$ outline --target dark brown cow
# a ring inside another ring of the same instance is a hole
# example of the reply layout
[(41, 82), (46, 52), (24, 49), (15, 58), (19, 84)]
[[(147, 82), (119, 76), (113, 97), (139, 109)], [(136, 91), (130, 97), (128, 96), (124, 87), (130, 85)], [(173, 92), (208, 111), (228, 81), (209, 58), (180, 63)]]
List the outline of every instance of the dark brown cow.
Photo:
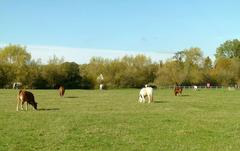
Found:
[(20, 90), (17, 96), (17, 104), (16, 111), (18, 111), (19, 105), (20, 103), (21, 107), (21, 110), (23, 110), (23, 105), (26, 101), (27, 104), (26, 105), (26, 110), (28, 110), (28, 104), (30, 104), (35, 108), (33, 109), (37, 110), (37, 102), (35, 102), (35, 100), (34, 96), (31, 92), (24, 90)]
[(59, 94), (62, 98), (64, 96), (65, 90), (64, 86), (60, 86), (59, 89)]
[(178, 94), (182, 94), (182, 90), (184, 90), (180, 87), (178, 86), (174, 88), (174, 93), (176, 97)]

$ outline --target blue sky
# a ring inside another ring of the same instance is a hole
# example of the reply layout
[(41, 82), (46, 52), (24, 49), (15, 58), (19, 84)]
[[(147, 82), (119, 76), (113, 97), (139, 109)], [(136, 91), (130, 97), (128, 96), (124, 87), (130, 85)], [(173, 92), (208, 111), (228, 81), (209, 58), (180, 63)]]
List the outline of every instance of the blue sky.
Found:
[(25, 45), (34, 58), (40, 57), (44, 61), (54, 54), (59, 57), (63, 56), (68, 61), (75, 61), (79, 63), (87, 62), (91, 56), (99, 56), (111, 58), (121, 57), (126, 54), (136, 54), (141, 53), (151, 57), (155, 60), (165, 59), (171, 57), (174, 52), (193, 47), (200, 47), (204, 53), (204, 55), (213, 57), (218, 46), (225, 41), (240, 37), (240, 21), (239, 17), (240, 11), (240, 1), (236, 0), (224, 0), (220, 1), (214, 0), (170, 0), (166, 1), (158, 0), (85, 0), (43, 0), (39, 1), (35, 0), (0, 0), (0, 44), (3, 46), (10, 43)]

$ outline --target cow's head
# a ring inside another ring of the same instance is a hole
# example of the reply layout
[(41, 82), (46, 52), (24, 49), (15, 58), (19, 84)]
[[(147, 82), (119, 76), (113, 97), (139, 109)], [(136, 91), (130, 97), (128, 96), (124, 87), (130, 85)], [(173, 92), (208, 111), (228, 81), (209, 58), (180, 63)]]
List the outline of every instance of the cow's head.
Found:
[(139, 102), (143, 102), (143, 99), (141, 95), (139, 95)]
[(34, 102), (29, 103), (35, 108), (33, 109), (37, 110), (37, 102), (34, 101)]

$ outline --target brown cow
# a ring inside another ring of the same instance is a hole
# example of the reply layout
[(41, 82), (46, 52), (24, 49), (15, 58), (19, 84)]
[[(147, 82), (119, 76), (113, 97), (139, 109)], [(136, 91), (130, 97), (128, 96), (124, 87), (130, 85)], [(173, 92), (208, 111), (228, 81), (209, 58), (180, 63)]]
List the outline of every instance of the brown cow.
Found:
[(19, 105), (20, 103), (21, 107), (21, 110), (23, 110), (23, 105), (26, 101), (27, 104), (26, 105), (26, 110), (28, 110), (28, 104), (30, 104), (35, 108), (33, 109), (37, 110), (37, 102), (35, 102), (34, 96), (31, 92), (24, 90), (20, 90), (17, 97), (17, 104), (16, 111), (18, 111)]
[(178, 86), (174, 88), (174, 93), (176, 97), (178, 94), (182, 94), (182, 90), (184, 90), (180, 87)]
[(59, 89), (59, 94), (62, 98), (64, 96), (65, 90), (64, 86), (60, 86)]

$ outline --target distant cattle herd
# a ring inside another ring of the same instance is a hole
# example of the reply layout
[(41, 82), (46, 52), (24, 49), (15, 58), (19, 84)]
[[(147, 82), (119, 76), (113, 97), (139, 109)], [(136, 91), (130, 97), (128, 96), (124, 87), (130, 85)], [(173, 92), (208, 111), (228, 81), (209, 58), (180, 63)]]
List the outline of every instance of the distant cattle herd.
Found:
[[(16, 111), (20, 110), (19, 109), (19, 105), (21, 108), (21, 110), (24, 110), (24, 104), (26, 104), (25, 110), (28, 110), (28, 106), (29, 104), (32, 105), (33, 109), (37, 110), (37, 103), (35, 100), (33, 93), (30, 92), (23, 89), (20, 89), (17, 95), (17, 104)], [(146, 85), (140, 90), (139, 95), (139, 99), (137, 100), (141, 103), (152, 103), (153, 101), (153, 88), (147, 85)], [(175, 96), (182, 95), (183, 89), (183, 87), (179, 86), (175, 86), (173, 90)], [(65, 93), (65, 88), (62, 84), (58, 89), (59, 95), (61, 97), (63, 97)], [(198, 90), (197, 86), (193, 86), (193, 90)]]

